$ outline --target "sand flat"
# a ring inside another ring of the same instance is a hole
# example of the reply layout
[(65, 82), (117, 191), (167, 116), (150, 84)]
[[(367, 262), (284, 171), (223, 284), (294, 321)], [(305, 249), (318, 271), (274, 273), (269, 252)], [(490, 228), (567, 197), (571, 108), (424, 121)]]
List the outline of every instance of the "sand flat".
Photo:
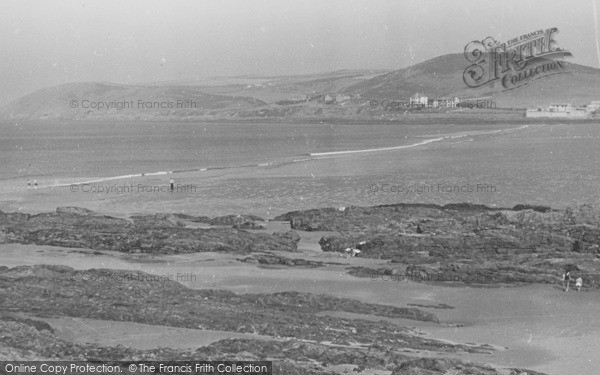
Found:
[(159, 326), (137, 323), (81, 318), (62, 317), (60, 318), (40, 318), (52, 326), (59, 337), (65, 340), (81, 343), (92, 343), (109, 346), (121, 345), (143, 350), (164, 347), (183, 349), (195, 349), (223, 339), (232, 338), (244, 338), (274, 340), (274, 338), (261, 335), (209, 330), (191, 329), (177, 327)]
[[(503, 366), (523, 367), (558, 375), (564, 374), (566, 369), (581, 374), (593, 374), (599, 366), (597, 356), (600, 351), (600, 320), (596, 318), (600, 307), (600, 295), (594, 292), (564, 292), (556, 285), (530, 285), (518, 287), (477, 288), (463, 287), (448, 287), (404, 281), (400, 282), (358, 278), (346, 274), (346, 265), (374, 265), (385, 262), (371, 259), (339, 258), (344, 264), (310, 269), (302, 267), (278, 268), (263, 268), (237, 261), (235, 255), (202, 253), (162, 257), (152, 262), (136, 257), (108, 252), (104, 255), (87, 254), (67, 249), (30, 245), (2, 244), (0, 248), (3, 265), (14, 266), (20, 264), (63, 264), (75, 266), (83, 272), (86, 268), (113, 268), (137, 270), (159, 275), (190, 272), (196, 276), (196, 280), (184, 284), (192, 288), (213, 288), (230, 290), (237, 293), (268, 293), (284, 291), (319, 293), (358, 299), (367, 302), (407, 307), (411, 304), (435, 305), (445, 303), (456, 309), (441, 309), (421, 308), (437, 314), (442, 324), (404, 320), (399, 323), (419, 330), (430, 337), (461, 343), (486, 344), (507, 349), (490, 354), (459, 354), (455, 357)], [(120, 337), (117, 329), (107, 336), (115, 344), (147, 345), (154, 342), (155, 333), (148, 327), (130, 326)], [(189, 341), (197, 345), (228, 337), (229, 333), (216, 333), (198, 337), (191, 335)], [(76, 321), (63, 321), (65, 332), (81, 330)], [(97, 328), (107, 323), (100, 321), (90, 325)], [(306, 250), (305, 257), (316, 256), (312, 250)], [(157, 328), (157, 332), (162, 332), (173, 328)]]

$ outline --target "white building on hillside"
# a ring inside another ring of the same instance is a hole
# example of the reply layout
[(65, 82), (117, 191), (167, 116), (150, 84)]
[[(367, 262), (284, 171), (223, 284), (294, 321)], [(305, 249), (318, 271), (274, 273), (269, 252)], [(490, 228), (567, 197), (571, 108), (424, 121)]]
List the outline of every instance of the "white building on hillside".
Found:
[[(455, 108), (459, 105), (460, 101), (461, 100), (457, 97), (453, 98), (438, 98), (437, 101), (437, 107), (439, 107), (444, 108), (442, 107), (451, 108)], [(434, 107), (435, 105), (435, 100), (434, 102)]]
[(550, 112), (570, 112), (574, 109), (573, 108), (571, 104), (556, 104), (549, 106), (549, 108), (548, 108)]
[(410, 97), (410, 106), (413, 107), (427, 107), (428, 105), (428, 97), (419, 93), (416, 93), (416, 94)]

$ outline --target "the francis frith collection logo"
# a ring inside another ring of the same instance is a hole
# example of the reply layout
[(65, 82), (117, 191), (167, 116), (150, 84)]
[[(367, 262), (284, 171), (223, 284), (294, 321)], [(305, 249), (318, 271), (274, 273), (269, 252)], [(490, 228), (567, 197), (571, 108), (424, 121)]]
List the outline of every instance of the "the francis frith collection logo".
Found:
[(510, 40), (504, 43), (500, 43), (490, 36), (480, 41), (473, 41), (465, 46), (464, 54), (466, 59), (471, 63), (465, 70), (463, 74), (463, 80), (467, 86), (474, 88), (493, 83), (495, 92), (518, 88), (534, 80), (556, 74), (564, 73), (566, 65), (560, 58), (571, 56), (570, 52), (557, 47), (556, 42), (553, 37), (558, 31), (557, 27), (544, 30), (538, 30)]

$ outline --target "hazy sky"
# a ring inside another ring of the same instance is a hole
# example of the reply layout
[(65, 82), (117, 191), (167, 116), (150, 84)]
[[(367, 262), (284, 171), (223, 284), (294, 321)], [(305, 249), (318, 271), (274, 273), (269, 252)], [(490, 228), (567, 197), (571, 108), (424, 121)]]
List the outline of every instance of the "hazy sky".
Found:
[(557, 1), (553, 0), (486, 1), (478, 0), (431, 0), (409, 1), (296, 0), (140, 1), (125, 0), (111, 1), (33, 1), (11, 0), (2, 2), (0, 16), (0, 104), (43, 87), (78, 81), (102, 81), (129, 83), (189, 79), (213, 76), (253, 74), (275, 75), (331, 71), (340, 69), (373, 68), (399, 69), (443, 54), (461, 52), (468, 42), (491, 36), (502, 42), (534, 30), (558, 27), (558, 46), (573, 52), (572, 62), (600, 68), (599, 32), (600, 0)]

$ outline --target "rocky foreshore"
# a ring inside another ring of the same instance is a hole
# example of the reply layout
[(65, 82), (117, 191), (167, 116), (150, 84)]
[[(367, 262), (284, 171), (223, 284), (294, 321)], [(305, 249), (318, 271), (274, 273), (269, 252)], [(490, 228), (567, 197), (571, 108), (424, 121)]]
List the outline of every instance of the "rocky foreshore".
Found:
[(446, 374), (450, 371), (487, 375), (544, 375), (534, 371), (518, 369), (496, 369), (492, 367), (459, 360), (438, 359), (430, 358), (417, 359), (393, 350), (383, 345), (376, 345), (368, 347), (353, 347), (338, 345), (333, 345), (294, 339), (280, 340), (226, 339), (192, 350), (162, 348), (146, 350), (135, 349), (122, 346), (105, 346), (94, 344), (85, 344), (68, 342), (58, 337), (50, 326), (41, 320), (27, 318), (11, 313), (0, 313), (0, 360), (74, 360), (113, 363), (117, 361), (203, 361), (227, 359), (241, 361), (264, 360), (273, 361), (273, 375), (335, 375), (340, 373), (330, 368), (342, 365), (354, 367), (355, 372), (360, 373), (367, 369), (377, 369), (390, 371), (394, 374)]
[(600, 209), (591, 205), (585, 205), (559, 210), (541, 206), (518, 205), (512, 208), (499, 208), (468, 204), (451, 204), (444, 206), (428, 204), (396, 204), (373, 207), (328, 208), (293, 212), (278, 216), (275, 220), (289, 221), (291, 229), (303, 231), (332, 231), (336, 233), (321, 238), (320, 244), (323, 251), (344, 253), (345, 249), (355, 248), (361, 251), (360, 256), (389, 260), (389, 266), (378, 269), (352, 268), (350, 274), (364, 277), (382, 275), (404, 277), (414, 281), (431, 282), (460, 281), (468, 284), (515, 283), (559, 283), (564, 270), (572, 270), (572, 276), (581, 276), (584, 280), (584, 288), (600, 288)]
[[(274, 362), (274, 374), (339, 374), (332, 367), (350, 366), (359, 373), (366, 369), (391, 371), (395, 374), (442, 374), (454, 371), (494, 375), (523, 373), (520, 369), (496, 369), (492, 367), (458, 360), (438, 359), (414, 359), (415, 352), (448, 353), (493, 353), (496, 349), (488, 345), (454, 344), (424, 337), (418, 332), (384, 320), (379, 321), (337, 318), (317, 315), (323, 311), (344, 311), (386, 317), (404, 317), (410, 319), (437, 321), (435, 315), (413, 308), (402, 308), (364, 303), (350, 299), (296, 292), (240, 295), (220, 290), (192, 290), (172, 280), (152, 281), (151, 275), (140, 273), (136, 278), (128, 277), (127, 271), (103, 270), (88, 270), (86, 280), (73, 277), (77, 272), (69, 266), (40, 266), (0, 267), (0, 359), (66, 359), (99, 361), (204, 360), (218, 359), (239, 360), (270, 360)], [(143, 350), (119, 346), (108, 346), (70, 342), (58, 337), (44, 317), (62, 317), (91, 318), (109, 321), (122, 321), (205, 330), (217, 330), (261, 335), (256, 339), (227, 339), (193, 350), (166, 348)]]
[[(498, 348), (485, 344), (463, 344), (437, 340), (393, 321), (398, 318), (438, 325), (437, 314), (420, 308), (453, 309), (448, 305), (409, 304), (405, 307), (382, 305), (328, 295), (292, 291), (275, 293), (241, 294), (215, 289), (191, 289), (173, 280), (155, 278), (146, 273), (105, 269), (77, 270), (64, 266), (38, 265), (0, 268), (0, 359), (156, 360), (217, 359), (274, 361), (274, 374), (337, 374), (350, 368), (359, 373), (366, 369), (394, 374), (428, 374), (469, 373), (490, 375), (536, 373), (530, 370), (497, 368), (446, 357), (450, 355), (494, 353)], [(518, 285), (524, 283), (559, 284), (562, 272), (567, 269), (584, 278), (584, 290), (598, 288), (600, 268), (600, 210), (590, 204), (558, 211), (548, 207), (519, 205), (512, 208), (499, 208), (467, 204), (445, 205), (398, 204), (386, 206), (331, 208), (291, 212), (274, 219), (290, 222), (290, 229), (267, 234), (268, 223), (260, 217), (235, 215), (212, 218), (179, 214), (132, 215), (125, 218), (102, 215), (83, 208), (61, 207), (54, 212), (35, 215), (0, 212), (0, 243), (17, 243), (160, 255), (199, 252), (229, 253), (232, 260), (267, 267), (298, 267), (323, 269), (332, 266), (357, 277), (401, 277), (411, 281), (446, 284), (476, 285), (496, 283)], [(165, 348), (147, 350), (70, 342), (59, 337), (44, 319), (58, 317), (82, 318), (251, 335), (248, 339), (231, 338), (192, 350)], [(302, 231), (328, 231), (319, 242), (323, 251), (319, 256), (298, 248)], [(347, 249), (359, 249), (358, 255), (375, 261), (355, 264), (350, 260), (331, 261), (330, 252), (348, 257)], [(377, 317), (381, 320), (355, 318), (351, 316)]]
[[(0, 210), (0, 242), (45, 245), (136, 253), (171, 254), (176, 253), (209, 252), (249, 253), (259, 251), (278, 251), (295, 252), (300, 237), (292, 231), (272, 234), (253, 233), (245, 229), (260, 229), (264, 220), (255, 216), (229, 216), (214, 218), (167, 214), (145, 215), (133, 215), (127, 219), (101, 215), (87, 209), (75, 207), (60, 207), (54, 212), (34, 215), (19, 213), (5, 213)], [(197, 228), (187, 225), (199, 223), (213, 225), (207, 228)]]
[(585, 290), (600, 288), (600, 209), (589, 204), (557, 211), (549, 207), (518, 205), (509, 209), (468, 204), (451, 204), (444, 206), (429, 204), (396, 204), (371, 207), (327, 208), (292, 212), (278, 216), (273, 220), (290, 222), (290, 229), (269, 234), (252, 229), (263, 229), (266, 221), (258, 216), (232, 215), (214, 218), (177, 214), (133, 215), (127, 218), (111, 217), (78, 207), (59, 207), (55, 212), (33, 215), (21, 213), (0, 213), (0, 243), (17, 243), (117, 251), (129, 253), (170, 254), (201, 252), (222, 252), (248, 255), (240, 261), (262, 265), (320, 267), (328, 265), (322, 261), (281, 256), (281, 252), (298, 253), (299, 231), (332, 231), (318, 241), (323, 251), (344, 254), (347, 249), (358, 249), (362, 257), (387, 260), (387, 266), (374, 269), (358, 266), (349, 268), (349, 274), (360, 277), (386, 276), (401, 277), (419, 282), (458, 282), (472, 284), (560, 283), (560, 277), (565, 270), (572, 270), (572, 276), (582, 276)]

